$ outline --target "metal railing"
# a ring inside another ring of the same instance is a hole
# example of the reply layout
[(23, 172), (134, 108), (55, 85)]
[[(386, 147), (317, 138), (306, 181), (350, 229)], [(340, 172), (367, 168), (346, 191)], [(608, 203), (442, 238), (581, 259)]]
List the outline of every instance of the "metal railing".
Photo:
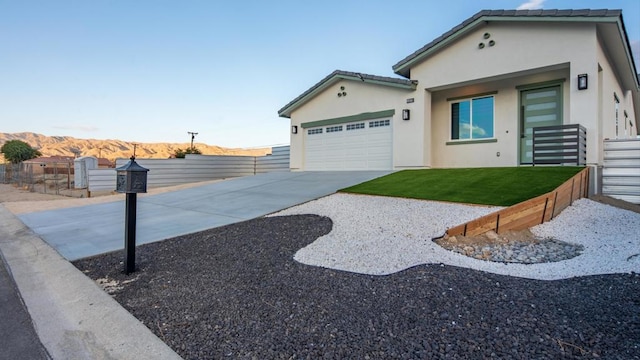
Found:
[(533, 128), (533, 149), (532, 153), (533, 161), (533, 165), (552, 164), (560, 165), (565, 164), (586, 165), (586, 129), (582, 125), (576, 124), (566, 125), (538, 127)]

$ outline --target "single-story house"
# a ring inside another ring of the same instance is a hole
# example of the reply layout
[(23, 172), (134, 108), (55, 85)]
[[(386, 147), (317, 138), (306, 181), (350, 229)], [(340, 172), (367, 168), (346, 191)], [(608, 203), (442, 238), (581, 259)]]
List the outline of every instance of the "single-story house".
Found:
[(60, 172), (61, 173), (67, 173), (68, 169), (73, 169), (74, 157), (70, 156), (59, 156), (43, 156), (23, 161), (24, 166), (31, 169), (31, 173), (36, 174), (52, 174)]
[(292, 171), (436, 168), (531, 165), (534, 161), (533, 129), (552, 126), (555, 131), (573, 130), (579, 124), (587, 134), (578, 151), (585, 155), (581, 164), (598, 166), (603, 163), (603, 139), (636, 138), (640, 133), (638, 121), (640, 114), (639, 80), (622, 16), (621, 10), (482, 10), (400, 61), (392, 67), (398, 78), (336, 70), (279, 110), (279, 115), (291, 120), (291, 148), (290, 167)]

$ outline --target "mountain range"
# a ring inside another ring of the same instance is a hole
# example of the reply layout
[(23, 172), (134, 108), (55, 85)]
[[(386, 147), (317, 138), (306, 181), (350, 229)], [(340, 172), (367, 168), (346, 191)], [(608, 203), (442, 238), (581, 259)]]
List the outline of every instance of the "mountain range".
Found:
[[(49, 136), (28, 132), (20, 133), (0, 133), (0, 147), (8, 140), (20, 140), (27, 143), (32, 147), (40, 151), (44, 157), (57, 156), (94, 156), (100, 158), (104, 158), (114, 161), (118, 158), (130, 158), (133, 154), (135, 143), (118, 140), (80, 139), (68, 136)], [(189, 143), (136, 143), (135, 154), (137, 158), (169, 158), (179, 149), (187, 149), (192, 145)], [(272, 153), (270, 148), (254, 148), (250, 149), (228, 148), (200, 143), (194, 143), (194, 147), (201, 151), (203, 155), (225, 155), (260, 156)]]

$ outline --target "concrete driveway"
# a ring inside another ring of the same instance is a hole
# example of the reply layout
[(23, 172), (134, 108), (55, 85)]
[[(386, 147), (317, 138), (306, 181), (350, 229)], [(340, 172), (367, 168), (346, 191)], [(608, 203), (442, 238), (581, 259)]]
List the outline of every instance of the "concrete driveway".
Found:
[[(138, 198), (137, 205), (137, 244), (143, 244), (255, 218), (331, 194), (342, 188), (350, 186), (388, 174), (390, 171), (342, 171), (338, 172), (299, 172), (271, 173), (233, 179), (183, 190)], [(68, 260), (74, 260), (124, 248), (124, 230), (125, 208), (124, 201), (24, 214), (18, 216), (20, 220), (35, 232)]]

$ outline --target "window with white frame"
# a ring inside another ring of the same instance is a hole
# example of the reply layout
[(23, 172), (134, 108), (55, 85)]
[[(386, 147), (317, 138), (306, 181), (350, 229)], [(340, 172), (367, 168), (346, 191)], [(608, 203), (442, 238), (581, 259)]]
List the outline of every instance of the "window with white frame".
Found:
[(357, 123), (353, 124), (347, 124), (346, 126), (346, 130), (349, 131), (353, 130), (364, 129), (364, 123)]
[(390, 126), (390, 120), (378, 120), (374, 121), (370, 121), (369, 124), (369, 128), (382, 127), (386, 126)]
[(308, 129), (308, 135), (322, 134), (323, 130), (322, 128), (318, 128), (314, 129)]
[(326, 130), (327, 133), (335, 132), (339, 132), (343, 130), (343, 126), (341, 125), (339, 126), (335, 126), (327, 127)]
[(494, 137), (494, 96), (485, 96), (481, 97), (458, 100), (451, 102), (451, 140), (466, 140), (489, 139)]

